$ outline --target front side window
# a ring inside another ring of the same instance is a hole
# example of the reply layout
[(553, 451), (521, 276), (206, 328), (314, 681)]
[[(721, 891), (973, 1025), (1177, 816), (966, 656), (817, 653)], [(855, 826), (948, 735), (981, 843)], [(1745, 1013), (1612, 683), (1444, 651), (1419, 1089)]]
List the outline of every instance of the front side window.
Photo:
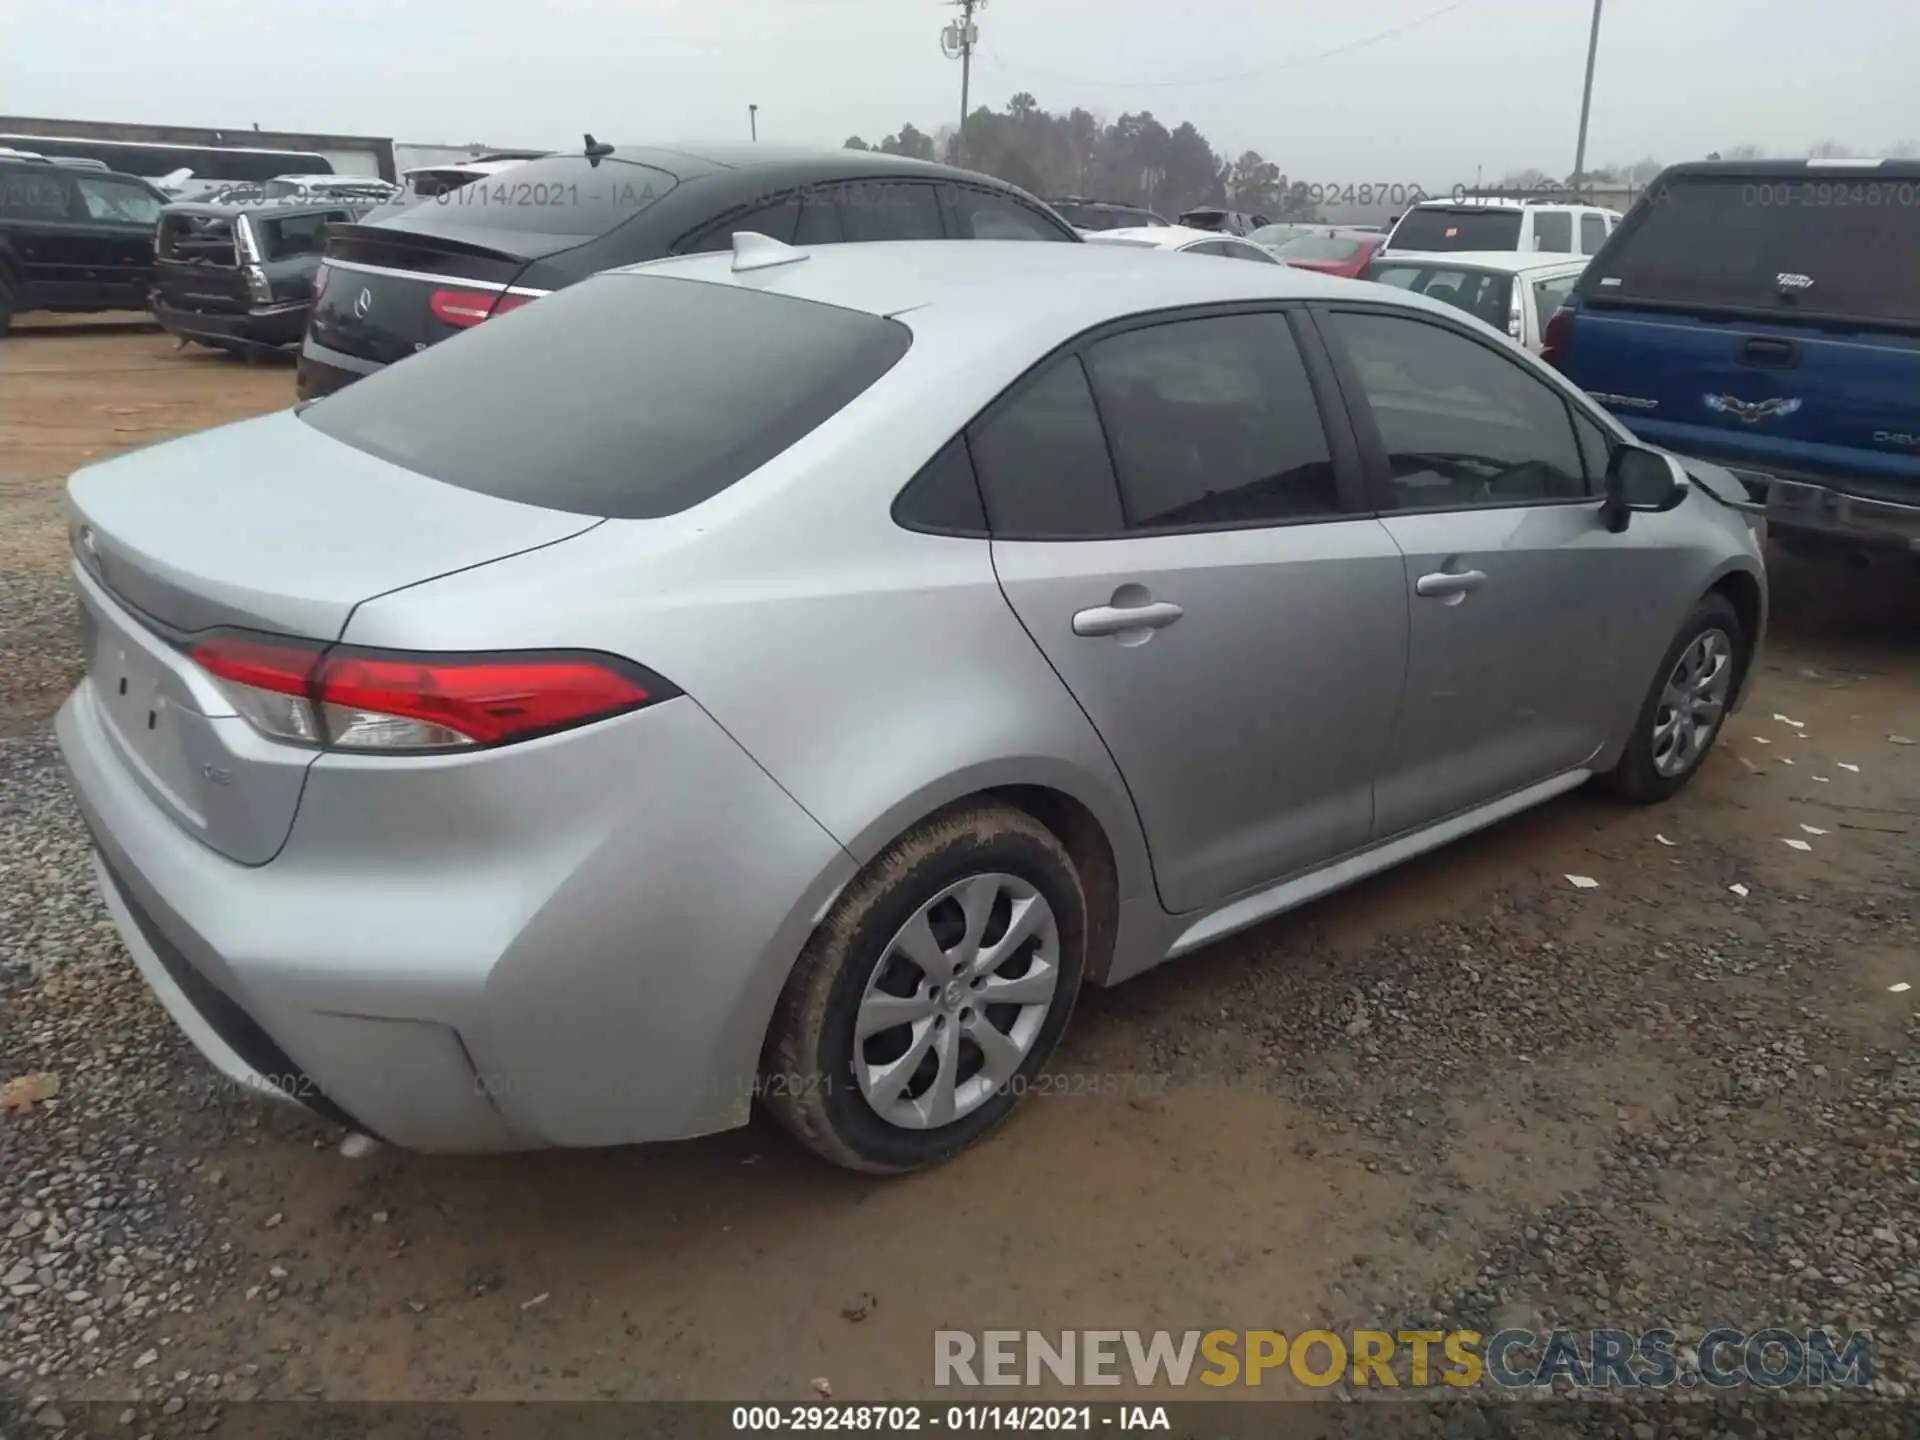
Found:
[(73, 181), (89, 219), (102, 222), (149, 226), (156, 224), (164, 202), (159, 197), (140, 186), (119, 180), (81, 176)]
[(1441, 326), (1395, 316), (1342, 311), (1333, 315), (1334, 329), (1356, 371), (1388, 461), (1393, 501), (1400, 510), (1512, 505), (1584, 498), (1591, 493), (1567, 402), (1551, 385), (1489, 348)]
[(1277, 312), (1182, 321), (1126, 332), (1095, 343), (1086, 353), (1114, 454), (1129, 529), (1284, 522), (1335, 515), (1341, 508), (1336, 478), (1314, 394), (1286, 316)]
[(1080, 358), (1070, 355), (1059, 361), (1000, 410), (978, 423), (969, 434), (970, 448), (994, 533), (1023, 538), (1070, 538), (1116, 534), (1125, 528), (1117, 488), (1102, 423)]

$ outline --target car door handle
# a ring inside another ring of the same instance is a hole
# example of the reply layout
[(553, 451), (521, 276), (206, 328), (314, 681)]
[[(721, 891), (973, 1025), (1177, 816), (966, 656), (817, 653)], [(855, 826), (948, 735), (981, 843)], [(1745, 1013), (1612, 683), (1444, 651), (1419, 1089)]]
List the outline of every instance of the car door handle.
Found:
[(1473, 570), (1461, 572), (1436, 572), (1419, 577), (1415, 583), (1416, 594), (1423, 597), (1440, 598), (1460, 596), (1478, 588), (1486, 582), (1488, 577), (1483, 571)]
[(1082, 637), (1101, 637), (1162, 628), (1180, 619), (1185, 614), (1181, 606), (1167, 602), (1155, 602), (1133, 606), (1099, 606), (1076, 612), (1072, 618), (1072, 628), (1075, 635)]

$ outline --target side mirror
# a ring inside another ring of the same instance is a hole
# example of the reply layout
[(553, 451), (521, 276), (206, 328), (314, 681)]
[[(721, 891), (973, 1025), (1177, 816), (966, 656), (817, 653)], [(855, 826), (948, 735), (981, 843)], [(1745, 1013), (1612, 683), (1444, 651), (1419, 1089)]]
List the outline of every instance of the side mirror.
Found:
[(1614, 449), (1607, 472), (1602, 514), (1609, 530), (1616, 534), (1625, 531), (1633, 511), (1656, 513), (1673, 509), (1685, 499), (1690, 481), (1679, 461), (1661, 451), (1624, 443)]

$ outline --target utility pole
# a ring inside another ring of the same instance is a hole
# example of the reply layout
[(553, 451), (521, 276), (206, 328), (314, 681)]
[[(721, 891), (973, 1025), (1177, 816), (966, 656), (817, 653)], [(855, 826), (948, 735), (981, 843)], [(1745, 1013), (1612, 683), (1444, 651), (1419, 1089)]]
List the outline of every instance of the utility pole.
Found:
[(757, 143), (757, 115), (758, 105), (750, 103), (748, 107), (750, 120), (750, 132), (752, 140)]
[(962, 65), (960, 128), (956, 138), (955, 164), (964, 165), (965, 141), (964, 129), (968, 113), (969, 99), (971, 53), (978, 40), (978, 28), (973, 22), (974, 11), (985, 8), (987, 0), (947, 0), (961, 10), (961, 20), (949, 23), (942, 33), (942, 50), (950, 58), (960, 58)]
[(1576, 189), (1583, 181), (1590, 106), (1603, 0), (1594, 0), (1579, 126), (1573, 182)]

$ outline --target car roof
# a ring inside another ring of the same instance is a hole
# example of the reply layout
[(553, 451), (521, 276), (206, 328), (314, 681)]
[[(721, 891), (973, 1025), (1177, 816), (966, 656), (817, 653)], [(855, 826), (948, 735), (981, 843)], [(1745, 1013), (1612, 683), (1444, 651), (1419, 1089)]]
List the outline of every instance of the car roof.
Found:
[(230, 200), (173, 201), (162, 207), (162, 214), (185, 214), (229, 218), (243, 213), (275, 218), (311, 212), (332, 211), (354, 208), (366, 202), (365, 197), (338, 196), (330, 197), (311, 197), (289, 196), (266, 200)]
[(1087, 236), (1089, 243), (1112, 245), (1150, 246), (1163, 249), (1177, 249), (1187, 244), (1203, 241), (1242, 240), (1246, 238), (1197, 228), (1177, 225), (1118, 227), (1104, 231), (1093, 232)]
[[(775, 171), (798, 182), (821, 181), (885, 174), (946, 178), (1001, 188), (1007, 183), (953, 166), (870, 150), (859, 151), (842, 148), (785, 146), (761, 143), (710, 142), (662, 143), (639, 146), (615, 146), (608, 158), (662, 169), (684, 181), (720, 171), (743, 173)], [(584, 152), (561, 151), (548, 158), (566, 157), (585, 160)]]
[(679, 278), (762, 290), (886, 317), (908, 316), (913, 328), (971, 329), (983, 340), (1033, 338), (1047, 346), (1099, 324), (1147, 311), (1239, 301), (1372, 298), (1453, 318), (1458, 311), (1407, 292), (1280, 265), (1169, 263), (1154, 250), (1126, 244), (1061, 244), (1027, 241), (940, 241), (854, 242), (796, 249), (805, 259), (735, 272), (730, 252), (668, 258), (603, 272), (613, 276)]
[(1431, 251), (1405, 250), (1393, 252), (1383, 263), (1392, 264), (1423, 264), (1519, 273), (1559, 269), (1584, 269), (1592, 257), (1549, 252), (1489, 251)]

